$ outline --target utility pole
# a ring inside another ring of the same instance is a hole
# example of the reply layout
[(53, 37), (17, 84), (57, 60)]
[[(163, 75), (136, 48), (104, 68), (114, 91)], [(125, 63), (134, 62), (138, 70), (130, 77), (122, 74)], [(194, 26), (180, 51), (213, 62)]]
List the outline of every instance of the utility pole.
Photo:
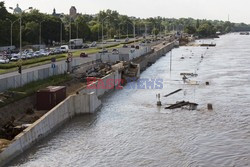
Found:
[(44, 20), (40, 22), (40, 26), (39, 37), (39, 44), (40, 46), (39, 46), (41, 50), (41, 45), (42, 41), (41, 43), (42, 39), (42, 36), (41, 38), (42, 34), (42, 24), (44, 21)]
[(78, 40), (78, 32), (79, 26), (78, 28), (79, 24), (77, 23), (76, 22), (77, 26), (77, 33), (76, 34)]

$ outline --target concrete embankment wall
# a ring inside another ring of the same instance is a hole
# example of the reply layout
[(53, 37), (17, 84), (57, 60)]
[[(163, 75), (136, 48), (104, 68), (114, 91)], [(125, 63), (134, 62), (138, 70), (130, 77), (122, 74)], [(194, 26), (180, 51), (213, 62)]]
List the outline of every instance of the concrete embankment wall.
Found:
[(11, 145), (4, 150), (0, 155), (0, 167), (11, 161), (15, 157), (21, 154), (25, 150), (31, 147), (35, 143), (50, 133), (69, 119), (79, 114), (93, 113), (101, 106), (101, 102), (93, 92), (89, 94), (82, 94), (74, 95), (70, 96), (50, 111), (21, 133), (13, 140)]
[(66, 121), (76, 115), (90, 113), (94, 113), (101, 105), (101, 101), (97, 98), (104, 95), (114, 89), (102, 89), (97, 85), (102, 85), (106, 87), (111, 84), (109, 83), (111, 80), (116, 87), (119, 83), (117, 81), (121, 79), (121, 72), (116, 71), (102, 78), (102, 81), (97, 81), (89, 85), (90, 86), (96, 85), (94, 89), (85, 89), (79, 90), (77, 95), (70, 96), (54, 108), (17, 136), (15, 138), (12, 142), (0, 155), (0, 166), (2, 166), (9, 162), (14, 158), (19, 155), (34, 144), (52, 132)]
[(156, 50), (152, 53), (145, 56), (144, 57), (139, 63), (140, 65), (141, 71), (143, 71), (147, 68), (149, 64), (152, 64), (156, 62), (159, 58), (163, 56), (168, 52), (172, 50), (175, 46), (175, 42), (172, 42), (166, 45), (164, 45), (160, 48), (154, 49)]
[(119, 81), (121, 81), (121, 72), (119, 72), (118, 70), (102, 78), (102, 81), (98, 82), (98, 81), (91, 83), (93, 84), (88, 85), (88, 88), (80, 90), (79, 91), (80, 94), (84, 93), (88, 93), (93, 92), (98, 96), (96, 97), (100, 97), (113, 90), (113, 89), (101, 89), (99, 88), (106, 87), (104, 88), (111, 86), (109, 85), (114, 85), (114, 89), (115, 89), (120, 85)]
[[(42, 67), (32, 71), (27, 72), (23, 72), (22, 74), (15, 73), (17, 74), (11, 76), (5, 77), (1, 77), (0, 80), (0, 92), (2, 92), (11, 88), (17, 88), (34, 81), (46, 79), (47, 78), (56, 75), (65, 74), (63, 73), (67, 72), (67, 64), (65, 63), (61, 64), (56, 64), (55, 68), (47, 67)], [(77, 61), (74, 59), (72, 63), (72, 67), (78, 66), (81, 65), (90, 65), (93, 63), (91, 62), (87, 62), (89, 63), (84, 62), (84, 58), (81, 63), (81, 61)]]

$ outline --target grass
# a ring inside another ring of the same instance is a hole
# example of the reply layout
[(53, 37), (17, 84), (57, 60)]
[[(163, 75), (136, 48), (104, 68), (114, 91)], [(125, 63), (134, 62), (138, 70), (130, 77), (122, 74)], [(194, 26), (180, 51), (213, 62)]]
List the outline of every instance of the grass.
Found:
[(53, 76), (46, 79), (42, 80), (35, 81), (27, 84), (22, 87), (17, 88), (13, 89), (10, 89), (6, 92), (14, 92), (14, 96), (13, 97), (6, 100), (4, 100), (4, 103), (0, 103), (0, 107), (2, 107), (6, 105), (22, 99), (27, 97), (30, 96), (35, 93), (40, 89), (50, 86), (56, 86), (68, 81), (72, 79), (68, 74), (63, 74), (61, 75)]

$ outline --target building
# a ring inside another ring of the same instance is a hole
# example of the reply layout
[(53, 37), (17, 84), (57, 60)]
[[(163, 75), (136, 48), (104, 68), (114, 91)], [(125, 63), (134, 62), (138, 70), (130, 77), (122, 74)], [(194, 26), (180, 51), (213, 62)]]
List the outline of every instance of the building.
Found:
[(20, 5), (18, 3), (16, 7), (14, 10), (14, 14), (21, 14), (22, 13), (22, 9), (18, 6)]
[(56, 9), (54, 7), (53, 11), (52, 16), (59, 17), (60, 17), (64, 14), (62, 13), (56, 13)]
[(70, 9), (70, 13), (69, 13), (71, 18), (76, 19), (77, 15), (77, 10), (75, 6), (72, 6)]

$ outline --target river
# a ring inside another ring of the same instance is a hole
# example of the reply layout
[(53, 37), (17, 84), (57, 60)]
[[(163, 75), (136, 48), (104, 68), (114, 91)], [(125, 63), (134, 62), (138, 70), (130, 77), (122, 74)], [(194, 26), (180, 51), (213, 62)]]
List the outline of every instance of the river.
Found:
[[(141, 78), (155, 79), (163, 79), (164, 89), (128, 89), (129, 85), (122, 90), (115, 91), (102, 99), (103, 107), (97, 114), (90, 116), (80, 116), (71, 120), (58, 130), (12, 162), (10, 166), (31, 167), (50, 167), (54, 166), (81, 167), (136, 167), (140, 166), (155, 167), (235, 167), (250, 166), (250, 49), (250, 36), (241, 36), (237, 34), (222, 35), (220, 39), (197, 41), (198, 42), (213, 42), (217, 44), (215, 48), (197, 47), (182, 47), (172, 50), (172, 71), (170, 72), (170, 52), (163, 57), (141, 74)], [(180, 101), (185, 100), (199, 104), (198, 109), (193, 111), (183, 109), (167, 110), (156, 106), (156, 94), (161, 92), (161, 96), (169, 93), (177, 89), (183, 89), (183, 91), (166, 98), (162, 97), (161, 100), (164, 106)], [(197, 77), (191, 78), (193, 84), (197, 82), (197, 85), (184, 84), (180, 75), (183, 72), (198, 73)], [(207, 103), (213, 104), (213, 111), (207, 111)], [(210, 85), (204, 85), (208, 81)]]

